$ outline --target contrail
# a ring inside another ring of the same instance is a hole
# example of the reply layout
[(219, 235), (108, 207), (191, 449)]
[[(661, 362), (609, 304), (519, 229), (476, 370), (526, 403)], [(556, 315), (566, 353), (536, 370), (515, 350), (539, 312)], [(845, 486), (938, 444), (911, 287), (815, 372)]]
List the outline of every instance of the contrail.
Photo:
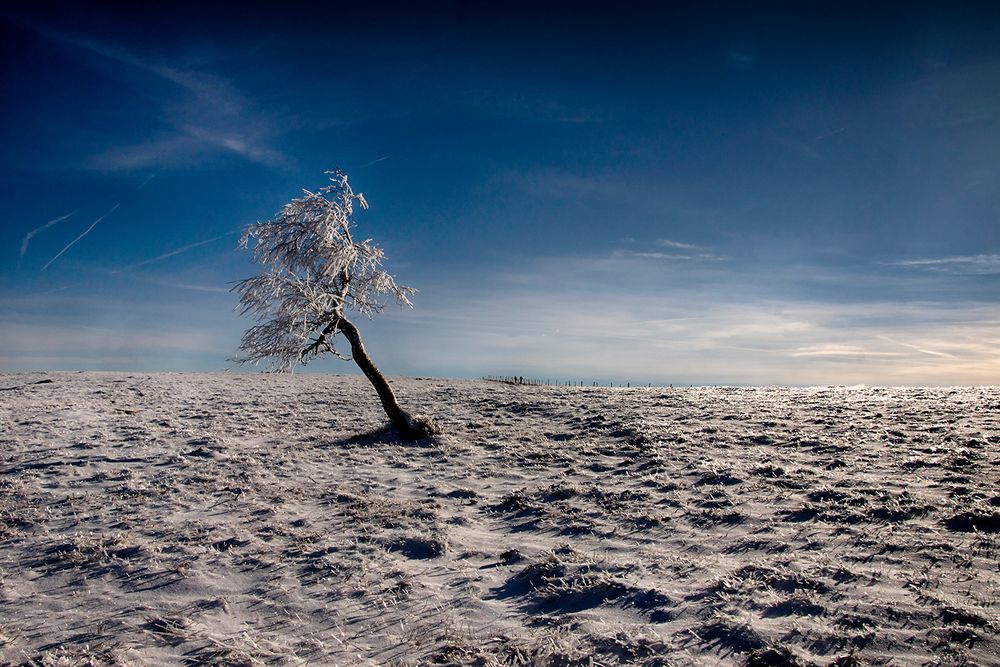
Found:
[(149, 259), (112, 271), (115, 274), (130, 270), (171, 257), (178, 255), (192, 249), (221, 239), (239, 233), (238, 231), (233, 231), (225, 234), (183, 246), (179, 248)]
[(85, 236), (101, 221), (116, 210), (121, 204), (117, 203), (106, 213), (98, 218), (82, 233), (61, 250), (60, 252), (45, 264), (41, 270), (43, 272), (55, 261), (71, 247)]
[(391, 156), (387, 155), (376, 159), (358, 167), (359, 170), (366, 168), (383, 161), (388, 159)]
[(136, 191), (142, 190), (144, 187), (160, 173), (164, 170), (161, 168), (154, 172), (143, 181), (143, 183), (136, 188)]
[(880, 338), (901, 346), (915, 350), (924, 354), (945, 358), (958, 360), (960, 358), (948, 353), (922, 348), (916, 345), (911, 344), (896, 340), (888, 336), (878, 336)]
[(19, 257), (23, 258), (28, 248), (30, 240), (37, 234), (51, 226), (74, 215), (76, 211), (72, 212), (49, 221), (43, 225), (37, 228), (32, 230), (26, 234), (22, 242)]

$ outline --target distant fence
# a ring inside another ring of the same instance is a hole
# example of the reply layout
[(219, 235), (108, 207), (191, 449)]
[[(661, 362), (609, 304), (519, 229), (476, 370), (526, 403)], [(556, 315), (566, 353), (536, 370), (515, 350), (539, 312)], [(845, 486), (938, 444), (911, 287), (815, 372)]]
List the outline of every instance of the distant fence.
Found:
[[(531, 378), (527, 378), (523, 376), (483, 376), (482, 380), (513, 385), (538, 386), (554, 386), (577, 387), (591, 386), (594, 387), (605, 386), (616, 387), (613, 381), (606, 384), (595, 381), (588, 382), (572, 380), (558, 380), (554, 381)], [(618, 383), (619, 387), (631, 388), (631, 382)], [(652, 387), (652, 382), (644, 386)], [(637, 383), (637, 388), (643, 385)]]

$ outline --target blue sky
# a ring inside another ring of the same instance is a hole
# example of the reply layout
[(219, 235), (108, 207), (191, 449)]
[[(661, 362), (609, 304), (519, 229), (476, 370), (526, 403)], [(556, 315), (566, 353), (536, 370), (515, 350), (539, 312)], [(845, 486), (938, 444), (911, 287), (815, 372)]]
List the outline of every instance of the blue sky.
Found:
[[(1000, 11), (989, 4), (909, 4), (875, 9), (863, 4), (618, 4), (609, 9), (523, 4), (368, 5), (363, 9), (248, 6), (236, 13), (203, 3), (155, 10), (75, 3), (0, 9), (2, 60), (0, 219), (6, 257), (0, 266), (0, 370), (219, 370), (227, 366), (245, 326), (228, 286), (255, 271), (235, 245), (242, 226), (265, 219), (303, 189), (320, 187), (325, 169), (342, 167), (372, 206), (356, 218), (362, 233), (380, 241), (399, 280), (420, 290), (412, 310), (391, 312), (362, 326), (376, 361), (390, 374), (464, 377), (509, 373), (552, 379), (711, 384), (994, 384), (1000, 381), (1000, 173)], [(312, 363), (308, 370), (354, 372), (353, 366), (335, 360)]]

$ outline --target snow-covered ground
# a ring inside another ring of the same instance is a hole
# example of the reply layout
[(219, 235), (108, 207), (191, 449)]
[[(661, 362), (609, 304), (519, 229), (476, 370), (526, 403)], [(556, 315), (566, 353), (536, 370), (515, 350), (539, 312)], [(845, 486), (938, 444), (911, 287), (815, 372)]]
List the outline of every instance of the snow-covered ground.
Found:
[(408, 445), (378, 431), (384, 420), (373, 391), (362, 378), (326, 375), (54, 373), (0, 376), (0, 649), (0, 662), (48, 664), (586, 664), (700, 665), (705, 664), (997, 664), (1000, 659), (1000, 471), (1000, 389), (794, 389), (521, 387), (488, 382), (401, 379), (394, 382), (403, 404), (438, 421), (444, 433), (429, 441)]

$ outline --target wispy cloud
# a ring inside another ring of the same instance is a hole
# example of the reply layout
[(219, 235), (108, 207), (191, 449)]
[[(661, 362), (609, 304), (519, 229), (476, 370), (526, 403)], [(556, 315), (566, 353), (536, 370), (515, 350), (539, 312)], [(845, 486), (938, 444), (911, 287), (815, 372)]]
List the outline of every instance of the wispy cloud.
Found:
[(544, 266), (519, 267), (508, 276), (493, 276), (488, 285), (425, 289), (414, 310), (387, 314), (388, 324), (372, 338), (381, 355), (407, 372), (425, 372), (424, 367), (437, 367), (451, 373), (517, 372), (591, 379), (736, 384), (996, 384), (1000, 378), (1000, 305), (978, 301), (934, 301), (906, 303), (884, 299), (850, 303), (813, 300), (767, 292), (729, 265), (649, 262), (623, 254), (604, 259), (547, 261)]
[(386, 155), (373, 160), (366, 163), (357, 168), (360, 169), (358, 170), (367, 168), (384, 161), (389, 159), (390, 156)]
[(635, 252), (630, 255), (637, 258), (656, 260), (700, 261), (723, 261), (725, 257), (720, 256), (709, 253), (683, 254), (679, 253), (649, 252)]
[(717, 254), (711, 249), (699, 245), (666, 239), (656, 239), (655, 245), (669, 250), (667, 251), (638, 251), (634, 252), (622, 251), (616, 251), (640, 259), (651, 260), (692, 262), (697, 261), (711, 262), (727, 260), (727, 257)]
[(155, 277), (141, 276), (135, 276), (134, 279), (144, 283), (166, 288), (216, 294), (229, 294), (233, 291), (229, 288), (216, 285), (207, 285), (167, 280)]
[(153, 180), (157, 176), (162, 172), (162, 167), (149, 175), (136, 189), (137, 192), (141, 190)]
[(960, 359), (956, 355), (948, 353), (930, 349), (909, 343), (899, 341), (889, 337), (890, 336), (879, 336), (879, 338), (904, 347), (910, 349), (915, 350), (923, 354), (954, 360)]
[(228, 294), (232, 292), (231, 289), (222, 287), (184, 283), (176, 283), (162, 282), (161, 284), (166, 287), (185, 290), (211, 293)]
[(659, 246), (673, 248), (689, 250), (702, 250), (702, 247), (694, 244), (687, 243), (666, 239), (658, 239), (654, 242)]
[(68, 244), (42, 267), (41, 272), (45, 271), (48, 267), (60, 257), (75, 244), (92, 231), (94, 227), (117, 209), (120, 205), (120, 203), (116, 203), (108, 212), (98, 218), (83, 232)]
[(142, 267), (157, 262), (182, 254), (191, 250), (239, 233), (238, 230), (193, 243), (188, 244), (159, 255), (112, 271), (113, 274), (116, 274)]
[(815, 345), (793, 349), (789, 354), (794, 357), (850, 358), (863, 359), (871, 357), (896, 357), (903, 356), (902, 353), (894, 352), (875, 351), (856, 345)]
[(936, 258), (928, 258), (896, 261), (889, 264), (902, 268), (954, 275), (989, 275), (1000, 274), (1000, 254), (977, 254), (979, 255), (955, 256)]
[(24, 236), (20, 249), (19, 257), (23, 258), (28, 249), (30, 240), (35, 236), (46, 229), (74, 215), (76, 211), (74, 211), (51, 220), (40, 226), (30, 231)]
[(173, 127), (173, 133), (139, 143), (114, 147), (92, 156), (90, 165), (101, 170), (124, 170), (169, 164), (188, 164), (214, 153), (232, 153), (251, 161), (271, 166), (282, 166), (288, 163), (287, 157), (269, 144), (275, 129), (270, 120), (254, 109), (251, 100), (226, 79), (208, 72), (149, 59), (117, 45), (86, 37), (67, 34), (42, 25), (30, 24), (31, 28), (54, 42), (82, 50), (129, 70), (147, 75), (149, 81), (174, 87), (154, 96), (163, 111), (158, 120), (165, 120)]

